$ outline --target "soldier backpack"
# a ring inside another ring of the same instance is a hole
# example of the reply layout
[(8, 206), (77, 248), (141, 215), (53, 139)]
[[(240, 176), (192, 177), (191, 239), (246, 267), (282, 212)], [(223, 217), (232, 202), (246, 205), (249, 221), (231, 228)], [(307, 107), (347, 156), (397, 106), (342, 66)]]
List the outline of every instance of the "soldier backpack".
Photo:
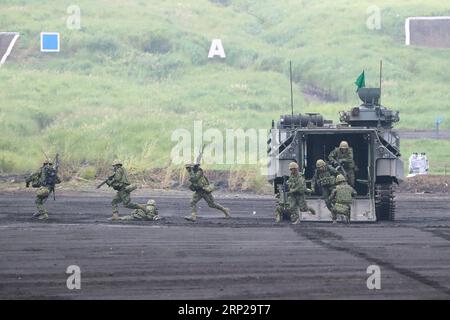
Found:
[(50, 167), (46, 167), (43, 171), (44, 171), (43, 185), (49, 187), (54, 187), (57, 182), (57, 172), (55, 168)]
[(347, 185), (342, 185), (344, 186), (338, 186), (336, 189), (336, 202), (342, 204), (351, 205), (352, 203), (352, 191), (351, 187)]

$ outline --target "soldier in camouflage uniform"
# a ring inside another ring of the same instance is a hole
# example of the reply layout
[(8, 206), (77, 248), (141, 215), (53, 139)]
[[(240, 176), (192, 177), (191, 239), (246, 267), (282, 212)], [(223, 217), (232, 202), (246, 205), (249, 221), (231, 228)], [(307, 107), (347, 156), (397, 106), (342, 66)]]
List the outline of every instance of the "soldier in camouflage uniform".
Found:
[(209, 207), (217, 209), (223, 212), (226, 218), (230, 218), (229, 209), (215, 202), (212, 193), (214, 186), (210, 184), (208, 180), (203, 171), (198, 164), (195, 165), (186, 165), (186, 169), (189, 174), (190, 190), (194, 191), (190, 204), (192, 212), (191, 216), (186, 216), (185, 219), (192, 222), (195, 222), (197, 217), (197, 204), (202, 198), (206, 201)]
[(42, 167), (36, 172), (26, 178), (26, 187), (29, 187), (31, 182), (33, 188), (39, 188), (36, 193), (36, 198), (35, 202), (38, 212), (32, 216), (40, 220), (44, 220), (48, 219), (48, 213), (44, 205), (54, 188), (55, 184), (61, 183), (61, 181), (57, 174), (57, 173), (51, 162), (47, 160), (45, 160)]
[(119, 218), (122, 220), (128, 221), (131, 220), (145, 220), (156, 221), (160, 220), (160, 216), (158, 214), (158, 210), (156, 206), (156, 202), (154, 200), (150, 199), (147, 203), (145, 211), (141, 209), (136, 209), (129, 215)]
[(316, 168), (311, 184), (313, 193), (315, 192), (317, 185), (321, 190), (322, 197), (325, 202), (327, 208), (331, 211), (331, 204), (328, 199), (331, 192), (335, 187), (335, 178), (338, 173), (336, 169), (329, 165), (327, 165), (325, 161), (319, 158), (316, 163)]
[(339, 174), (336, 179), (337, 187), (331, 192), (329, 200), (332, 204), (332, 217), (333, 223), (336, 223), (337, 215), (340, 214), (345, 216), (348, 224), (350, 221), (350, 217), (352, 201), (353, 197), (356, 196), (356, 192), (351, 186), (347, 184), (345, 177), (343, 175)]
[(106, 184), (118, 192), (111, 202), (113, 215), (109, 220), (118, 220), (120, 219), (119, 215), (118, 204), (122, 202), (126, 208), (133, 209), (140, 209), (146, 212), (147, 210), (145, 206), (137, 204), (131, 202), (130, 193), (137, 188), (135, 185), (130, 185), (125, 168), (123, 168), (121, 160), (116, 160), (112, 163), (114, 174), (107, 179)]
[(349, 147), (348, 143), (345, 141), (341, 141), (339, 147), (330, 152), (328, 159), (332, 165), (337, 169), (340, 165), (344, 170), (345, 174), (349, 184), (354, 188), (355, 182), (355, 176), (356, 166), (353, 157), (353, 149)]
[(275, 213), (276, 217), (275, 222), (280, 223), (283, 211), (287, 211), (291, 218), (292, 224), (299, 224), (301, 219), (299, 213), (308, 211), (315, 216), (315, 212), (313, 208), (307, 206), (305, 198), (305, 194), (312, 192), (306, 187), (306, 183), (304, 177), (299, 171), (299, 167), (297, 163), (291, 162), (289, 165), (289, 167), (291, 174), (287, 182), (288, 187), (287, 196), (287, 203), (285, 204), (281, 196), (278, 194), (278, 202)]

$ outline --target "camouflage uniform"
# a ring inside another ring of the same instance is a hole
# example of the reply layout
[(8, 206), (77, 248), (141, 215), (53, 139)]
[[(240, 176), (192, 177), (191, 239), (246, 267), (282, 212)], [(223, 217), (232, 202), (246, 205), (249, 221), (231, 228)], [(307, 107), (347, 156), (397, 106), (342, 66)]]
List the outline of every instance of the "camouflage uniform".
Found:
[(155, 221), (160, 220), (160, 218), (158, 214), (158, 210), (156, 206), (156, 203), (152, 200), (148, 201), (147, 203), (145, 212), (143, 209), (136, 209), (129, 215), (122, 217), (121, 216), (121, 220), (146, 220)]
[[(356, 168), (355, 163), (353, 157), (353, 152), (352, 148), (347, 147), (346, 149), (342, 149), (340, 147), (336, 147), (333, 151), (331, 151), (328, 158), (331, 164), (335, 167), (341, 166), (345, 171), (346, 177), (349, 184), (354, 187), (355, 183), (355, 172)], [(348, 151), (342, 151), (346, 150)]]
[(347, 184), (344, 177), (341, 174), (337, 179), (338, 181), (342, 179), (342, 180), (330, 194), (329, 200), (332, 204), (332, 210), (331, 210), (333, 222), (336, 223), (337, 215), (340, 214), (345, 216), (348, 222), (350, 221), (350, 217), (352, 201), (353, 197), (356, 196), (356, 192), (351, 186)]
[(120, 165), (116, 165), (114, 168), (114, 175), (109, 178), (106, 184), (111, 187), (118, 192), (111, 202), (113, 214), (113, 219), (117, 219), (119, 212), (118, 208), (118, 204), (122, 202), (126, 208), (133, 209), (145, 209), (145, 207), (138, 204), (132, 203), (130, 197), (130, 193), (136, 189), (137, 187), (130, 184), (127, 177), (126, 170)]
[(279, 222), (283, 213), (283, 212), (287, 212), (290, 216), (292, 222), (296, 221), (300, 218), (299, 211), (302, 212), (310, 211), (314, 216), (315, 212), (311, 207), (308, 207), (305, 198), (305, 194), (312, 190), (307, 189), (305, 180), (302, 174), (297, 171), (291, 174), (287, 182), (288, 186), (287, 199), (286, 205), (278, 194), (277, 201), (277, 205), (275, 213), (276, 215), (276, 221)]
[[(38, 171), (27, 177), (26, 181), (26, 185), (28, 188), (31, 182), (32, 187), (39, 188), (36, 192), (36, 197), (35, 202), (38, 212), (32, 216), (40, 219), (48, 219), (48, 213), (44, 205), (52, 191), (53, 186), (51, 185), (50, 180), (54, 180), (54, 183), (57, 184), (62, 183), (59, 177), (54, 170), (52, 164), (46, 161), (43, 166)], [(52, 171), (54, 175), (54, 178), (50, 178)]]
[(331, 211), (331, 204), (329, 200), (329, 196), (335, 187), (335, 176), (339, 173), (331, 166), (325, 164), (325, 170), (321, 171), (320, 169), (316, 169), (311, 183), (312, 189), (313, 194), (317, 185), (321, 190), (322, 198), (325, 202), (327, 208)]
[(217, 209), (223, 212), (227, 218), (229, 215), (229, 210), (221, 205), (215, 202), (213, 197), (212, 192), (214, 188), (209, 182), (207, 178), (204, 174), (202, 168), (193, 168), (189, 166), (185, 166), (188, 170), (189, 174), (190, 190), (195, 191), (190, 202), (191, 211), (192, 211), (191, 217), (185, 217), (186, 219), (191, 221), (195, 221), (197, 216), (197, 204), (202, 198), (206, 201), (209, 207)]

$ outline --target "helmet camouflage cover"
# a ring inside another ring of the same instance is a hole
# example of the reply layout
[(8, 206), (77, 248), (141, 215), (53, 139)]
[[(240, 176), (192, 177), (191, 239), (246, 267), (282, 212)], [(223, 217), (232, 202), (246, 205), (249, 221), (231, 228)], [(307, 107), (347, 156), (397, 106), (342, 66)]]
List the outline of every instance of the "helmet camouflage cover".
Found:
[(346, 182), (346, 178), (341, 174), (339, 174), (336, 178), (336, 183), (339, 183)]
[(155, 200), (151, 199), (147, 201), (147, 205), (151, 205), (154, 206), (156, 204)]
[(339, 146), (340, 149), (348, 149), (349, 147), (348, 142), (346, 141), (341, 141), (340, 145)]
[(318, 168), (326, 166), (326, 164), (324, 160), (320, 159), (318, 161), (317, 159), (316, 166)]
[(122, 165), (122, 161), (118, 160), (120, 159), (116, 159), (112, 162), (112, 166), (121, 165)]
[(290, 164), (289, 162), (289, 167), (290, 171), (292, 169), (299, 169), (299, 167), (297, 163), (296, 162), (292, 162)]

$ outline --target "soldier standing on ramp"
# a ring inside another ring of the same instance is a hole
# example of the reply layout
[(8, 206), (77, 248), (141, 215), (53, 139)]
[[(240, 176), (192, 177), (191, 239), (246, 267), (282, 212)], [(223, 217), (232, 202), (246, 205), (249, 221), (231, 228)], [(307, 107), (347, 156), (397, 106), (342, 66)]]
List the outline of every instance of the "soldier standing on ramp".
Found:
[(345, 177), (343, 175), (339, 174), (336, 179), (337, 186), (331, 193), (329, 200), (332, 204), (332, 211), (331, 209), (333, 224), (337, 223), (336, 222), (338, 214), (344, 215), (348, 224), (350, 222), (350, 218), (352, 201), (353, 198), (357, 193), (351, 186), (347, 184)]
[[(26, 187), (29, 187), (31, 182), (33, 188), (39, 188), (36, 193), (36, 198), (35, 202), (38, 212), (33, 214), (33, 218), (36, 218), (40, 220), (44, 220), (48, 219), (48, 213), (44, 205), (51, 193), (54, 192), (55, 185), (61, 183), (61, 181), (57, 174), (57, 168), (53, 167), (53, 163), (47, 159), (43, 162), (43, 166), (36, 172), (26, 178)], [(58, 160), (58, 154), (56, 158)]]
[(282, 190), (287, 193), (287, 209), (282, 204), (282, 200), (280, 196), (276, 210), (276, 221), (278, 224), (281, 220), (283, 209), (289, 213), (291, 218), (292, 224), (299, 224), (301, 219), (299, 212), (309, 211), (311, 214), (315, 215), (315, 212), (313, 208), (308, 207), (305, 198), (305, 194), (312, 192), (306, 186), (305, 180), (303, 176), (299, 171), (299, 165), (295, 162), (290, 162), (289, 167), (291, 174), (287, 182), (288, 190)]
[(335, 186), (335, 177), (338, 173), (336, 169), (329, 165), (327, 165), (325, 161), (319, 158), (316, 163), (316, 169), (313, 177), (311, 181), (312, 190), (313, 194), (317, 185), (321, 190), (322, 196), (328, 209), (331, 211), (331, 204), (328, 199), (331, 192)]
[(217, 209), (223, 212), (226, 218), (230, 218), (229, 209), (215, 202), (212, 193), (214, 186), (210, 184), (202, 169), (200, 168), (200, 164), (193, 165), (189, 164), (185, 166), (189, 174), (190, 190), (194, 191), (190, 205), (192, 212), (191, 216), (186, 216), (185, 219), (192, 222), (195, 222), (197, 218), (197, 204), (202, 198), (206, 201), (209, 207)]
[(349, 147), (348, 143), (345, 141), (341, 141), (339, 147), (330, 152), (329, 157), (328, 157), (331, 164), (336, 168), (340, 167), (343, 168), (344, 173), (347, 179), (349, 184), (354, 188), (355, 182), (355, 172), (357, 169), (353, 157), (353, 149)]
[(106, 184), (111, 187), (118, 192), (111, 202), (113, 215), (109, 220), (120, 220), (118, 208), (118, 204), (122, 202), (126, 208), (133, 209), (140, 209), (147, 213), (147, 210), (145, 206), (137, 204), (131, 202), (130, 193), (138, 187), (134, 185), (130, 185), (125, 168), (123, 168), (121, 160), (114, 160), (112, 164), (114, 173), (103, 182), (96, 187), (99, 188), (104, 184)]

